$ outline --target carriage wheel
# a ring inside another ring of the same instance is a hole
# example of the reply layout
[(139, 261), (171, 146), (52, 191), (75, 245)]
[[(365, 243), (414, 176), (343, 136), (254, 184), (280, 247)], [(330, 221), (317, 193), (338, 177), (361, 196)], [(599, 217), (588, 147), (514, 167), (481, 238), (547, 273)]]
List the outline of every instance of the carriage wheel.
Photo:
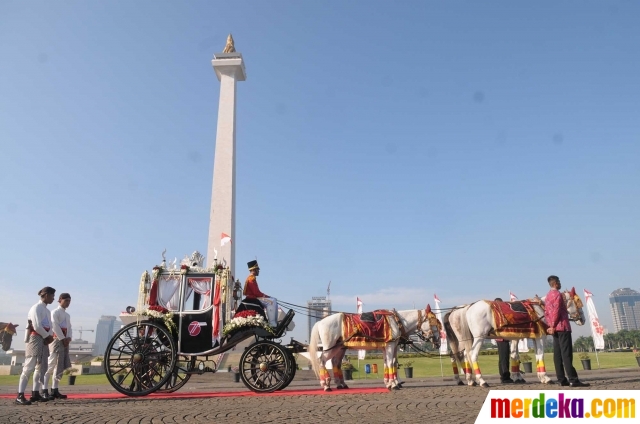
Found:
[(168, 381), (176, 364), (176, 346), (173, 338), (165, 327), (151, 322), (131, 323), (121, 329), (110, 341), (105, 351), (104, 364), (105, 373), (110, 384), (119, 392), (129, 396), (145, 396), (159, 389)]
[(290, 354), (287, 349), (276, 343), (269, 341), (260, 341), (251, 345), (245, 350), (240, 359), (240, 375), (246, 387), (255, 392), (272, 392), (280, 389), (290, 382), (290, 377), (292, 373), (292, 362), (290, 359)]
[(286, 351), (289, 356), (290, 365), (290, 369), (287, 373), (288, 377), (286, 381), (278, 390), (281, 390), (287, 387), (293, 380), (295, 376), (297, 368), (297, 365), (293, 353), (287, 349), (286, 350)]
[(185, 385), (190, 378), (195, 367), (196, 357), (192, 356), (178, 355), (175, 366), (174, 366), (172, 375), (162, 387), (156, 391), (159, 393), (171, 393), (176, 391)]

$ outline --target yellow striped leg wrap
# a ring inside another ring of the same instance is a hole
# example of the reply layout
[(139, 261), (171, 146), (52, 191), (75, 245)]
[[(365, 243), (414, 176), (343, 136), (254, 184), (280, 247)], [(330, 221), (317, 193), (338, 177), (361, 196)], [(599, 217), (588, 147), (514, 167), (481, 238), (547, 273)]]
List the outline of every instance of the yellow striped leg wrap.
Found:
[(397, 371), (396, 367), (389, 367), (388, 370), (388, 375), (389, 379), (393, 379), (391, 380), (397, 379)]
[(519, 372), (519, 368), (520, 362), (521, 361), (512, 359), (510, 360), (511, 368), (511, 372), (515, 373), (518, 372)]
[(342, 380), (343, 378), (343, 374), (341, 368), (337, 367), (333, 367), (334, 378)]

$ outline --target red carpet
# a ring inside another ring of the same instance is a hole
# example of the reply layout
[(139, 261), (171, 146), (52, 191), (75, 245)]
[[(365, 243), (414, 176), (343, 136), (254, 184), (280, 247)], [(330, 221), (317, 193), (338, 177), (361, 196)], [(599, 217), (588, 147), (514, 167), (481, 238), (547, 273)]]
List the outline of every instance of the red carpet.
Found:
[[(83, 393), (79, 394), (67, 393), (69, 400), (82, 399), (165, 399), (198, 398), (231, 397), (262, 396), (288, 396), (311, 395), (332, 395), (355, 394), (388, 393), (386, 388), (383, 387), (379, 388), (352, 388), (345, 390), (338, 390), (334, 389), (330, 392), (325, 392), (320, 388), (316, 389), (294, 390), (284, 390), (271, 393), (256, 393), (248, 390), (240, 392), (186, 392), (182, 393), (178, 392), (165, 394), (161, 393), (157, 393), (146, 396), (136, 397), (131, 397), (118, 393)], [(9, 399), (14, 399), (16, 395), (12, 394), (9, 395), (0, 395), (0, 398)]]

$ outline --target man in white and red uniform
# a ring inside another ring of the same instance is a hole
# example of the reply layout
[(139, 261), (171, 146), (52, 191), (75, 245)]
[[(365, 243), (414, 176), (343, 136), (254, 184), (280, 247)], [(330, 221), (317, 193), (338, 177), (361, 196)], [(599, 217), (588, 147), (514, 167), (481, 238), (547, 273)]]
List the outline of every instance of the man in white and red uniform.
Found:
[[(59, 392), (59, 383), (65, 370), (71, 367), (71, 363), (69, 353), (69, 344), (72, 339), (72, 332), (70, 316), (66, 311), (69, 306), (71, 301), (71, 297), (69, 293), (62, 293), (59, 297), (59, 306), (51, 313), (53, 334), (54, 339), (51, 345), (50, 354), (48, 362), (48, 368), (44, 376), (43, 391), (43, 397), (54, 399), (66, 399), (67, 396)], [(52, 375), (54, 375), (51, 394), (50, 395), (47, 388)]]
[[(30, 405), (33, 401), (45, 402), (48, 400), (40, 395), (39, 391), (42, 379), (42, 375), (43, 368), (47, 365), (46, 358), (48, 355), (48, 344), (53, 341), (53, 333), (51, 327), (51, 316), (47, 306), (52, 303), (55, 297), (55, 289), (47, 286), (41, 289), (38, 293), (41, 300), (30, 309), (28, 315), (28, 323), (25, 338), (26, 349), (25, 354), (25, 361), (19, 381), (18, 396), (15, 402), (21, 405)], [(29, 377), (34, 370), (32, 395), (28, 401), (24, 396), (24, 392), (28, 383)]]
[(246, 280), (243, 293), (245, 297), (236, 310), (236, 313), (246, 310), (251, 310), (255, 311), (266, 319), (268, 319), (264, 307), (258, 298), (268, 298), (269, 296), (260, 291), (256, 278), (259, 274), (260, 270), (257, 260), (253, 260), (247, 263), (250, 273)]

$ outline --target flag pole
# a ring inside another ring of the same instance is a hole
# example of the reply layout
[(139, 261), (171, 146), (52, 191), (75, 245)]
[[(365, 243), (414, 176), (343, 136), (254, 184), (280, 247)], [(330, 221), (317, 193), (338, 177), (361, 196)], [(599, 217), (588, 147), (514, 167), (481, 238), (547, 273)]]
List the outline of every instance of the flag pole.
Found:
[(442, 359), (442, 355), (441, 352), (439, 355), (440, 359), (441, 375), (443, 381), (444, 379), (443, 368)]
[(595, 342), (592, 336), (592, 340), (594, 344), (594, 348), (597, 361), (598, 367), (598, 369), (600, 369), (600, 365), (599, 361), (597, 348), (595, 346)]

